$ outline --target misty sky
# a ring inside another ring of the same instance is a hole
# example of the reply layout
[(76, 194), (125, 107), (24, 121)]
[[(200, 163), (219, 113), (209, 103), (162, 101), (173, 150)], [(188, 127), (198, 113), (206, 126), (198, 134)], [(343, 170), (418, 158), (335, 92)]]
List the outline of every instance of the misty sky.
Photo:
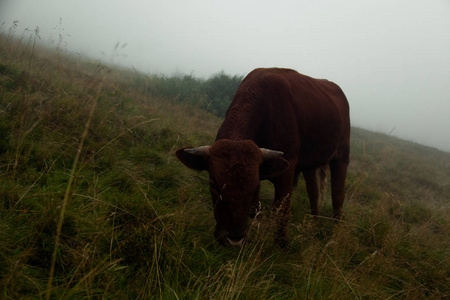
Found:
[[(18, 20), (17, 36), (26, 28), (33, 29), (39, 25), (41, 39), (46, 42), (57, 41), (61, 32), (69, 51), (91, 56), (104, 62), (133, 67), (148, 73), (168, 74), (185, 73), (205, 78), (222, 70), (231, 75), (244, 75), (257, 67), (287, 67), (317, 78), (326, 78), (339, 84), (346, 94), (350, 104), (352, 125), (391, 134), (450, 152), (450, 0), (365, 0), (315, 0), (270, 1), (262, 0), (190, 0), (132, 0), (128, 1), (94, 0), (0, 0), (0, 23), (5, 23), (0, 30), (7, 32), (13, 21)], [(62, 30), (55, 28), (62, 19)], [(119, 41), (121, 46), (114, 52), (114, 47)]]

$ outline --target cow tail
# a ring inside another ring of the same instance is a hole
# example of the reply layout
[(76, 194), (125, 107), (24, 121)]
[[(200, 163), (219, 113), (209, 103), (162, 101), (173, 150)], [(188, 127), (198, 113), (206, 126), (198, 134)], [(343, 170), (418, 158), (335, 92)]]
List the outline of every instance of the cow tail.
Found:
[(317, 169), (316, 174), (318, 180), (319, 194), (319, 207), (320, 209), (323, 205), (325, 199), (327, 186), (327, 177), (329, 172), (329, 168), (328, 164), (325, 165)]

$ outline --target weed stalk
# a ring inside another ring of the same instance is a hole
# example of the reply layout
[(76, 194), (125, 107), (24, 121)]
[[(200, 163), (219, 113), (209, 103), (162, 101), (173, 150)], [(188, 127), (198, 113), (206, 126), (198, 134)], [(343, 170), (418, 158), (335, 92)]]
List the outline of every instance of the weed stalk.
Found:
[(98, 99), (100, 95), (101, 86), (100, 84), (99, 91), (94, 99), (84, 130), (81, 136), (80, 142), (75, 156), (71, 170), (70, 175), (65, 194), (61, 208), (59, 219), (57, 225), (54, 248), (52, 256), (51, 266), (47, 286), (45, 299), (47, 300), (50, 299), (55, 268), (57, 254), (60, 244), (60, 239), (62, 227), (69, 197), (70, 197), (70, 193), (75, 176), (75, 173), (84, 144), (86, 138), (90, 127), (91, 121), (97, 105)]
[(36, 37), (37, 38), (41, 39), (39, 35), (39, 28), (37, 25), (34, 31), (34, 39), (32, 48), (30, 56), (29, 67), (29, 72), (31, 69), (32, 60), (35, 48), (36, 41)]

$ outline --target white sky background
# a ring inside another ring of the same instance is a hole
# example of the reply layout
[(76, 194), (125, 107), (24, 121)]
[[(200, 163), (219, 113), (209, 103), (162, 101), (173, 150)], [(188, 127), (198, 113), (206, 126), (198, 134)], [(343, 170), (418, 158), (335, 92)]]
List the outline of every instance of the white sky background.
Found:
[[(332, 80), (341, 86), (350, 102), (352, 125), (388, 133), (424, 144), (450, 151), (450, 0), (339, 0), (295, 0), (290, 1), (244, 0), (177, 0), (122, 0), (0, 0), (0, 24), (5, 22), (1, 30), (6, 33), (14, 20), (19, 20), (18, 35), (26, 28), (33, 29), (39, 25), (42, 41), (57, 40), (59, 32), (55, 27), (61, 18), (64, 37), (68, 50), (91, 56), (105, 62), (134, 67), (148, 73), (162, 73), (170, 75), (181, 72), (205, 78), (222, 70), (231, 75), (244, 75), (257, 67), (288, 67), (310, 76)], [(113, 51), (117, 41), (126, 47)]]

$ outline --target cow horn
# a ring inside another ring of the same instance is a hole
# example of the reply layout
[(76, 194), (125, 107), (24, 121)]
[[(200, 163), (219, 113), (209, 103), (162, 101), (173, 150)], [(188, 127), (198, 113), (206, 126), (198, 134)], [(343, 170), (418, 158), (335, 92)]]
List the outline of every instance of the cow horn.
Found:
[(195, 155), (201, 156), (205, 156), (209, 155), (209, 150), (211, 146), (199, 146), (201, 147), (191, 148), (184, 149), (185, 152)]
[(263, 148), (260, 148), (261, 152), (262, 152), (262, 156), (264, 160), (267, 159), (276, 157), (284, 155), (284, 153), (280, 151), (271, 150)]

